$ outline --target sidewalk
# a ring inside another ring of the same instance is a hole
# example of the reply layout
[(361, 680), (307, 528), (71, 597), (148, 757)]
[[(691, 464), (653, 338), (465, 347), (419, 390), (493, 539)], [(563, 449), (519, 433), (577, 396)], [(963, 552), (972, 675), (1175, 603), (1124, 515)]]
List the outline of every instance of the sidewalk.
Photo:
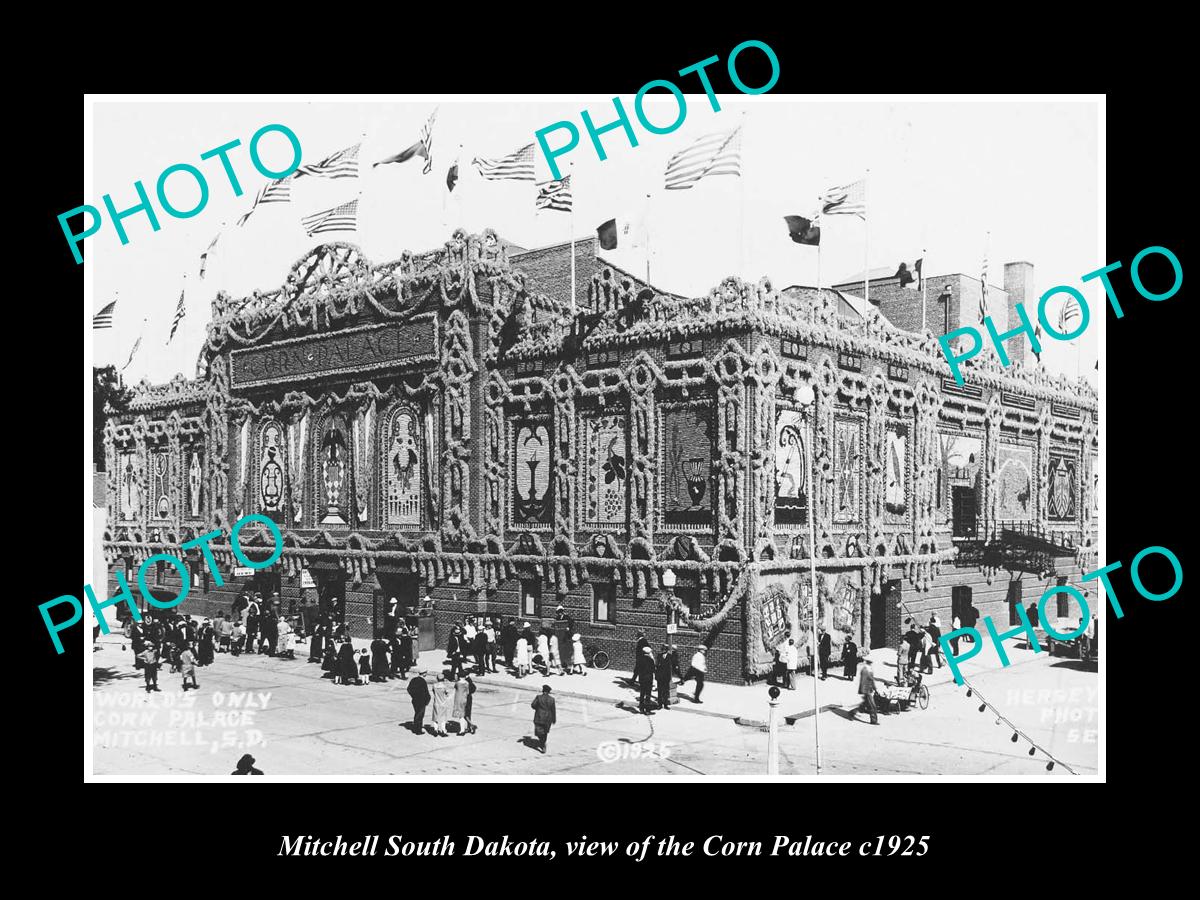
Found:
[[(501, 659), (499, 672), (471, 676), (481, 688), (497, 687), (538, 693), (548, 683), (556, 696), (583, 698), (612, 704), (637, 713), (638, 690), (631, 682), (631, 673), (613, 669), (601, 670), (588, 668), (585, 675), (532, 675), (519, 679), (505, 669)], [(765, 727), (769, 709), (768, 684), (737, 685), (706, 682), (700, 704), (694, 701), (695, 681), (689, 681), (676, 691), (677, 702), (668, 711), (729, 719), (749, 727)], [(856, 679), (844, 679), (842, 664), (830, 666), (827, 679), (817, 681), (817, 699), (823, 712), (831, 708), (853, 709), (860, 704)], [(797, 678), (795, 690), (782, 690), (779, 709), (781, 725), (789, 726), (814, 714), (813, 678), (802, 675)], [(962, 665), (965, 678), (1003, 667), (990, 641), (985, 641), (979, 654)], [(890, 648), (871, 651), (875, 675), (878, 680), (894, 683), (896, 675), (896, 652)], [(450, 670), (444, 649), (421, 652), (415, 669), (431, 676)], [(1051, 659), (1047, 650), (1035, 655), (1022, 641), (1005, 641), (1011, 668), (1039, 659)], [(953, 689), (953, 677), (949, 666), (943, 666), (924, 678), (924, 684), (932, 691)], [(295, 643), (296, 657), (302, 659), (308, 656), (308, 641)], [(119, 631), (100, 641), (105, 643), (123, 641)], [(358, 639), (356, 651), (367, 643)], [(657, 710), (656, 715), (668, 714)]]

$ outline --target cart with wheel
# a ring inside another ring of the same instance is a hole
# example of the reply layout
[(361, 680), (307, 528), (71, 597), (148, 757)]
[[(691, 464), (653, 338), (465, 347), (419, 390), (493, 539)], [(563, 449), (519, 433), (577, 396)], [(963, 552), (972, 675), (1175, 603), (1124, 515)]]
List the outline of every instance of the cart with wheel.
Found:
[(914, 705), (923, 710), (928, 709), (930, 697), (929, 690), (922, 682), (922, 676), (918, 671), (910, 675), (907, 683), (890, 684), (882, 681), (876, 681), (876, 696), (881, 712), (890, 712), (891, 703), (895, 703), (898, 711), (906, 710)]

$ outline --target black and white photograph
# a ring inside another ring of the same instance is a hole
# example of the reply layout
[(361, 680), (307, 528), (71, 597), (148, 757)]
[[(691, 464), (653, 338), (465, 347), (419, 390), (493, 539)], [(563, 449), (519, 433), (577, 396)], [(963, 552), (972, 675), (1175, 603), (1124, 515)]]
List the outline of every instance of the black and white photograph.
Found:
[[(1114, 616), (1102, 584), (1106, 446), (1101, 439), (1106, 326), (1106, 266), (1104, 96), (806, 95), (705, 90), (685, 79), (640, 95), (353, 96), (88, 96), (86, 207), (61, 220), (69, 252), (86, 255), (91, 492), (85, 524), (91, 558), (81, 629), (56, 631), (69, 606), (43, 611), (52, 640), (89, 644), (87, 780), (133, 782), (253, 775), (280, 780), (864, 780), (1103, 781), (1105, 633)], [(1171, 289), (1170, 251), (1138, 260), (1147, 292)]]

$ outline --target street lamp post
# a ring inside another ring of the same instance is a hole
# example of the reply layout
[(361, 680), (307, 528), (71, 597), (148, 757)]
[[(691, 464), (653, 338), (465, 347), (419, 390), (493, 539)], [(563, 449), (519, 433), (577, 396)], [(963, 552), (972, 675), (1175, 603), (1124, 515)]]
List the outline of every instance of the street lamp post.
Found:
[(808, 508), (807, 513), (810, 541), (809, 555), (810, 565), (810, 636), (813, 650), (811, 672), (813, 684), (814, 710), (813, 716), (814, 724), (815, 760), (817, 775), (821, 773), (821, 759), (819, 735), (819, 716), (818, 679), (816, 675), (817, 658), (819, 653), (816, 628), (817, 585), (816, 562), (815, 513), (815, 498), (813, 488), (814, 476), (813, 419), (815, 415), (815, 391), (808, 382), (802, 382), (797, 391), (797, 398), (803, 406), (812, 406), (812, 414), (809, 418), (809, 436), (806, 471), (807, 495)]
[(778, 686), (772, 685), (769, 690), (768, 747), (768, 776), (779, 776), (778, 720), (777, 711), (780, 704), (780, 690)]

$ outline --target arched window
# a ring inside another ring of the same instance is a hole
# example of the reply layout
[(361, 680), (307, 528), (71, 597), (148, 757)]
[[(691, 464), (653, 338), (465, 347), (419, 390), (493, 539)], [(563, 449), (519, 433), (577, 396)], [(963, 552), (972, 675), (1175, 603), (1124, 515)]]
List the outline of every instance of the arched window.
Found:
[(258, 459), (258, 497), (261, 510), (268, 514), (282, 514), (286, 498), (285, 483), (284, 430), (277, 421), (268, 421), (262, 425), (259, 434)]
[(423, 478), (421, 448), (421, 421), (417, 410), (409, 404), (398, 404), (387, 416), (381, 441), (382, 467), (384, 474), (383, 497), (384, 509), (383, 522), (389, 526), (419, 526), (421, 521), (421, 487)]

